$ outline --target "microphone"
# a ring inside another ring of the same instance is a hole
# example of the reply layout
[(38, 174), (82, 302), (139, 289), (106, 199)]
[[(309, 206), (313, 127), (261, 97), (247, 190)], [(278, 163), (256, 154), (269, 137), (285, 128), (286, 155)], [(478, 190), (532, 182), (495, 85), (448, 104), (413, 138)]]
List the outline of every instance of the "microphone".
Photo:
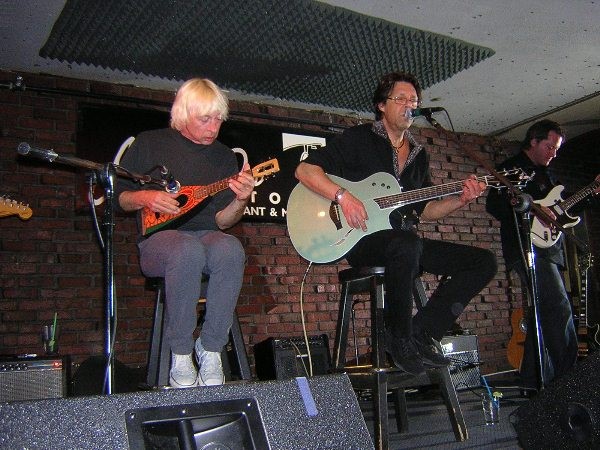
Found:
[(27, 142), (21, 142), (17, 148), (18, 153), (25, 156), (28, 155), (47, 160), (52, 163), (59, 155), (51, 149), (46, 149), (31, 147)]
[(406, 111), (410, 111), (410, 117), (415, 118), (420, 116), (424, 116), (425, 118), (430, 119), (432, 114), (438, 112), (444, 111), (446, 110), (442, 107), (430, 107), (426, 108), (422, 108), (410, 109)]
[(163, 185), (166, 191), (170, 193), (178, 193), (181, 187), (180, 183), (179, 183), (165, 166), (160, 166), (161, 179), (163, 180)]

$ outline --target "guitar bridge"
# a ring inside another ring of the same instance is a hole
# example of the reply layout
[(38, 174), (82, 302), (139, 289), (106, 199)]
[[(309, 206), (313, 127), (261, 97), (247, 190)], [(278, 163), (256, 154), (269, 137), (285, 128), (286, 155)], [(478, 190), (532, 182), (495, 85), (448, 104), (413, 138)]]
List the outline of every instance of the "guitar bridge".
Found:
[(337, 230), (340, 230), (343, 226), (341, 222), (340, 210), (339, 205), (334, 202), (331, 202), (329, 210), (329, 217), (336, 227)]

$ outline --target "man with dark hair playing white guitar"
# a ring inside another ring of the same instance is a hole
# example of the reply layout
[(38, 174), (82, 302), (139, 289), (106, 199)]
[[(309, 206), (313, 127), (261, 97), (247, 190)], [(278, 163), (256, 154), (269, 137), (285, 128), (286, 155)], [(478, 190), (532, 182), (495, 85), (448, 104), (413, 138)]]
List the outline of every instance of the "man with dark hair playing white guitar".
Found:
[[(546, 383), (566, 373), (576, 362), (578, 350), (577, 337), (570, 303), (561, 273), (561, 268), (564, 264), (562, 241), (562, 232), (538, 217), (534, 217), (531, 228), (531, 237), (535, 254), (535, 265), (541, 334), (545, 348), (541, 349), (544, 363), (543, 378)], [(568, 215), (569, 208), (599, 191), (600, 175), (596, 176), (596, 181), (575, 195), (560, 203), (562, 187), (558, 187), (548, 171), (548, 166), (555, 157), (565, 138), (565, 133), (558, 123), (548, 120), (543, 120), (533, 124), (528, 130), (521, 146), (521, 151), (501, 164), (500, 168), (520, 168), (527, 172), (535, 174), (524, 190), (545, 213), (563, 227), (574, 226), (579, 221)], [(527, 286), (527, 273), (520, 242), (524, 242), (517, 227), (522, 225), (514, 213), (506, 193), (490, 192), (487, 198), (486, 210), (501, 222), (501, 237), (503, 252), (508, 270), (515, 270), (522, 280), (523, 286)], [(537, 389), (540, 379), (537, 374), (538, 351), (534, 337), (532, 317), (528, 317), (523, 358), (520, 368), (522, 387), (533, 390)]]
[[(496, 259), (492, 252), (479, 248), (422, 238), (417, 234), (411, 213), (415, 210), (422, 220), (433, 221), (446, 216), (478, 198), (487, 186), (473, 176), (460, 183), (456, 194), (412, 204), (408, 210), (397, 209), (388, 216), (392, 229), (383, 229), (367, 234), (371, 219), (363, 202), (348, 189), (341, 187), (334, 175), (355, 183), (380, 172), (395, 178), (406, 191), (432, 186), (428, 154), (407, 130), (413, 123), (411, 112), (420, 104), (421, 88), (415, 77), (409, 74), (396, 72), (383, 76), (376, 90), (372, 102), (376, 118), (376, 122), (356, 126), (347, 130), (321, 150), (313, 151), (308, 158), (297, 167), (296, 176), (306, 188), (339, 205), (347, 224), (356, 233), (363, 233), (363, 237), (344, 255), (352, 266), (385, 266), (386, 290), (385, 320), (386, 334), (386, 349), (396, 366), (410, 373), (417, 374), (424, 372), (424, 366), (444, 366), (450, 362), (437, 350), (432, 339), (441, 339), (472, 298), (486, 286), (496, 273)], [(421, 270), (438, 275), (448, 275), (449, 279), (440, 285), (425, 307), (412, 318), (412, 287)]]

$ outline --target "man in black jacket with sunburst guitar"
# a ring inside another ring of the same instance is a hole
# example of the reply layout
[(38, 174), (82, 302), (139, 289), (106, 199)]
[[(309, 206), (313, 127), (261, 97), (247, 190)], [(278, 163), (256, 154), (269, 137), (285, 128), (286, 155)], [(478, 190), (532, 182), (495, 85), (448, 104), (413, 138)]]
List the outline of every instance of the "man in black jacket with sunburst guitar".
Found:
[[(425, 365), (442, 367), (450, 362), (437, 350), (432, 339), (440, 340), (450, 328), (472, 298), (486, 286), (496, 273), (496, 259), (491, 251), (480, 248), (423, 238), (416, 232), (413, 212), (419, 214), (422, 221), (436, 221), (476, 200), (484, 191), (486, 184), (472, 176), (458, 183), (449, 191), (435, 191), (423, 201), (411, 204), (410, 208), (398, 209), (388, 215), (368, 215), (366, 198), (374, 186), (401, 186), (409, 195), (412, 190), (432, 187), (428, 154), (408, 131), (413, 122), (412, 112), (421, 102), (421, 88), (415, 77), (409, 74), (396, 72), (382, 77), (374, 94), (372, 105), (377, 121), (352, 127), (331, 141), (325, 148), (313, 152), (297, 167), (296, 176), (306, 189), (340, 205), (348, 230), (342, 239), (348, 241), (355, 235), (361, 238), (343, 255), (352, 266), (385, 266), (386, 287), (385, 323), (386, 331), (386, 349), (397, 367), (414, 374), (423, 373)], [(449, 276), (448, 280), (440, 285), (425, 306), (412, 319), (414, 280), (422, 270), (433, 274)], [(317, 254), (341, 247), (323, 243)], [(358, 183), (347, 189), (341, 186), (342, 179)], [(319, 223), (307, 217), (306, 221), (316, 227)], [(288, 227), (291, 218), (288, 207)], [(324, 255), (321, 262), (331, 258)]]
[[(520, 368), (521, 381), (524, 388), (534, 390), (538, 388), (542, 377), (538, 376), (536, 364), (540, 360), (538, 351), (542, 352), (543, 370), (542, 375), (546, 384), (553, 379), (565, 374), (576, 363), (578, 348), (577, 337), (570, 302), (561, 272), (565, 263), (562, 244), (563, 234), (560, 230), (545, 222), (543, 218), (533, 217), (530, 234), (534, 252), (534, 266), (537, 283), (538, 313), (544, 348), (537, 350), (532, 308), (526, 307), (526, 333), (523, 357)], [(558, 187), (548, 168), (565, 139), (565, 134), (558, 122), (543, 120), (533, 124), (528, 130), (521, 146), (521, 151), (501, 164), (499, 168), (521, 168), (526, 172), (534, 175), (524, 190), (547, 215), (563, 227), (573, 226), (580, 220), (569, 215), (569, 208), (596, 193), (600, 184), (600, 175), (596, 176), (596, 181), (575, 195), (575, 200), (561, 201), (562, 186)], [(508, 271), (515, 270), (526, 287), (528, 274), (524, 260), (524, 240), (520, 229), (522, 224), (518, 215), (514, 213), (507, 192), (490, 192), (487, 198), (486, 210), (501, 222), (501, 237), (503, 252)]]

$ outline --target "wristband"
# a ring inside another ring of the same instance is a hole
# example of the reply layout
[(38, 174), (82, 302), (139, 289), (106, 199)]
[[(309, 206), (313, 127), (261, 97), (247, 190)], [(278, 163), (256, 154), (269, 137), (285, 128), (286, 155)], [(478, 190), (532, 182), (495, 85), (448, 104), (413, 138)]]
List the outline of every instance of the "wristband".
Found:
[(343, 195), (346, 191), (346, 189), (341, 187), (340, 187), (335, 194), (334, 199), (335, 203), (339, 204), (340, 201)]

